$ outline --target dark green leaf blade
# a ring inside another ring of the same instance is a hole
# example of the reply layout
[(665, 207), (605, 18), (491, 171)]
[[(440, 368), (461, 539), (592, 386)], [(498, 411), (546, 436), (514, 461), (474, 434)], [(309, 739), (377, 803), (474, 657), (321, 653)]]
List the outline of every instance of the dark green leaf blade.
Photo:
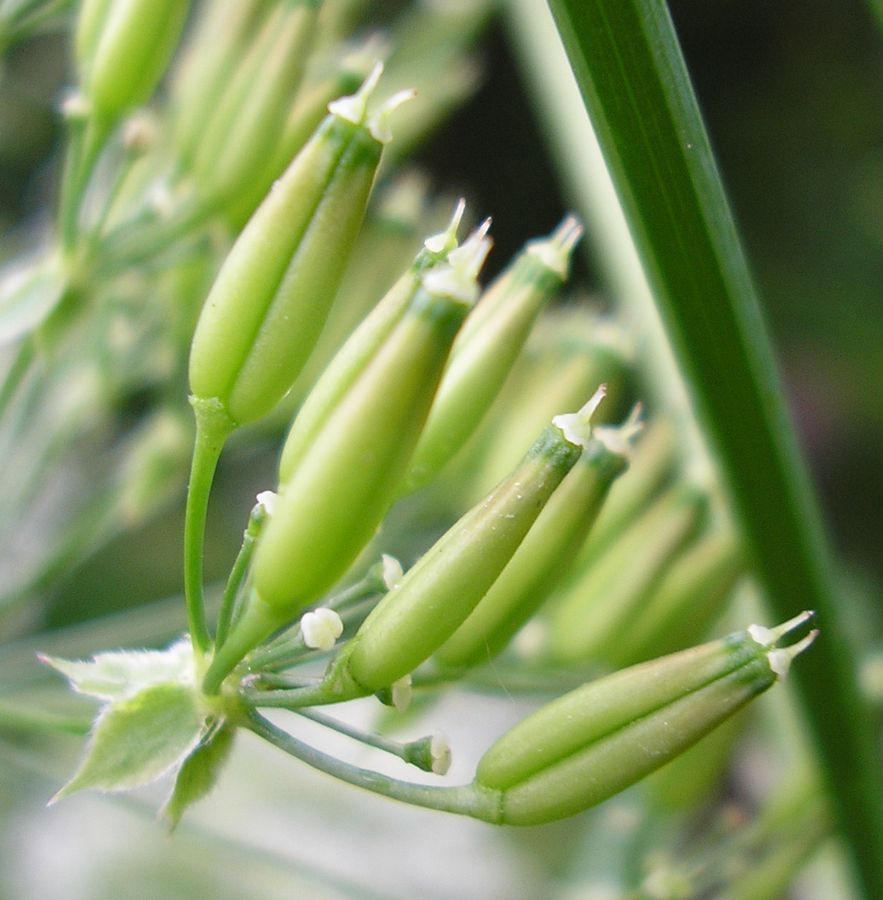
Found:
[(838, 812), (869, 896), (883, 896), (883, 778), (869, 713), (858, 692), (854, 660), (846, 637), (823, 530), (785, 408), (770, 344), (742, 250), (666, 6), (662, 0), (550, 0), (550, 5), (684, 375), (725, 478), (769, 603), (782, 618), (806, 608), (816, 608), (824, 635), (795, 674)]

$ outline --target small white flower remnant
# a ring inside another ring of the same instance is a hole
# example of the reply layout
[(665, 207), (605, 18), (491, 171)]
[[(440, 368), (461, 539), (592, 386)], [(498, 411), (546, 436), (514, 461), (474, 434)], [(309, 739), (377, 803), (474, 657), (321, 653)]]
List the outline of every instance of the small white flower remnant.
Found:
[(430, 747), (431, 769), (434, 774), (441, 775), (447, 774), (451, 765), (452, 755), (450, 746), (446, 736), (441, 733), (435, 733), (431, 739)]
[(334, 610), (327, 608), (320, 608), (304, 614), (301, 619), (300, 626), (305, 645), (310, 648), (326, 651), (332, 649), (336, 641), (343, 632), (343, 623), (340, 617)]
[(404, 573), (401, 563), (394, 557), (384, 553), (381, 558), (382, 568), (382, 578), (387, 590), (391, 590), (397, 586), (402, 579)]
[(394, 708), (400, 712), (406, 710), (410, 704), (412, 697), (412, 684), (411, 675), (409, 674), (390, 685), (390, 689), (391, 701)]
[(257, 494), (256, 499), (258, 505), (262, 506), (267, 517), (272, 517), (274, 513), (278, 496), (276, 493), (270, 490), (266, 490)]
[(774, 647), (776, 643), (783, 638), (787, 638), (793, 630), (814, 618), (814, 612), (803, 612), (787, 622), (773, 629), (754, 624), (749, 626), (747, 630), (752, 639), (765, 650), (768, 662), (773, 673), (781, 680), (788, 674), (792, 660), (809, 647), (818, 635), (818, 629), (812, 629), (805, 637), (794, 644), (784, 647)]

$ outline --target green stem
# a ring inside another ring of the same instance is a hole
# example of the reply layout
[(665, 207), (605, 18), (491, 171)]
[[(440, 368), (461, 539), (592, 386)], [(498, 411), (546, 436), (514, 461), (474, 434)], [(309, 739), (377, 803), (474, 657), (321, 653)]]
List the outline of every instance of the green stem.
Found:
[(247, 527), (244, 532), (242, 544), (231, 571), (222, 596), (215, 639), (217, 648), (221, 647), (225, 641), (235, 618), (236, 602), (247, 572), (263, 524), (266, 518), (266, 511), (263, 505), (259, 503), (252, 509)]
[(296, 711), (309, 706), (324, 705), (340, 702), (353, 698), (349, 696), (341, 697), (330, 690), (326, 682), (322, 680), (313, 684), (289, 689), (264, 691), (246, 688), (240, 691), (240, 696), (244, 704), (253, 708), (278, 708)]
[(499, 822), (499, 792), (483, 789), (474, 784), (451, 787), (413, 784), (388, 777), (375, 772), (357, 767), (310, 747), (277, 727), (253, 711), (245, 723), (249, 729), (283, 751), (316, 769), (352, 785), (416, 806), (473, 817), (488, 822)]
[(363, 731), (337, 719), (311, 709), (297, 709), (297, 714), (324, 727), (364, 744), (407, 761), (407, 752), (404, 744), (376, 734)]
[(789, 419), (762, 315), (668, 12), (659, 0), (549, 0), (647, 275), (707, 435), (714, 449), (753, 559), (754, 569), (773, 613), (784, 618), (806, 608), (816, 609), (825, 635), (795, 674), (838, 817), (868, 897), (883, 897), (883, 777), (872, 716), (858, 689), (855, 655), (850, 647), (826, 538)]
[(226, 439), (233, 430), (233, 425), (219, 401), (192, 398), (196, 422), (196, 432), (191, 471), (186, 504), (184, 535), (184, 576), (185, 598), (189, 628), (198, 658), (204, 656), (211, 645), (206, 619), (203, 584), (204, 539), (209, 497), (217, 462)]

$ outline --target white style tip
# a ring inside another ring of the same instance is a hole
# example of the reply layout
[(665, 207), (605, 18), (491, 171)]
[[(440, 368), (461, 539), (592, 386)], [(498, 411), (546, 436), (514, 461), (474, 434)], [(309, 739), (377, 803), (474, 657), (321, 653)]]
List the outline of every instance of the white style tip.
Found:
[(457, 235), (466, 207), (465, 198), (460, 198), (456, 206), (450, 222), (445, 230), (424, 240), (424, 247), (430, 252), (437, 254), (446, 254), (456, 249), (458, 242)]
[(542, 238), (529, 242), (526, 248), (527, 252), (537, 257), (543, 264), (563, 281), (568, 277), (570, 260), (574, 248), (584, 233), (584, 229), (580, 221), (574, 215), (568, 215), (548, 238)]
[(607, 384), (601, 384), (586, 404), (577, 413), (562, 414), (555, 416), (552, 420), (552, 424), (558, 428), (570, 443), (585, 448), (592, 436), (591, 419), (607, 392)]
[(775, 646), (790, 637), (793, 632), (815, 618), (815, 612), (806, 611), (780, 625), (773, 628), (757, 625), (751, 625), (746, 629), (750, 637), (764, 649), (771, 669), (778, 679), (783, 679), (787, 674), (793, 660), (811, 645), (819, 634), (818, 629), (813, 629), (797, 642), (789, 646)]

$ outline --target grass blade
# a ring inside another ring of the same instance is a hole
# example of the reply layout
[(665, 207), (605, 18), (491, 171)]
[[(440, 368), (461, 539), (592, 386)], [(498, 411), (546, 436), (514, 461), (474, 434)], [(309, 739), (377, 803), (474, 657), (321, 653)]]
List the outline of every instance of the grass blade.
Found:
[(706, 433), (722, 471), (753, 556), (754, 567), (775, 616), (786, 617), (806, 608), (817, 609), (824, 637), (795, 674), (839, 817), (868, 897), (883, 897), (883, 779), (870, 713), (858, 692), (855, 662), (845, 632), (826, 541), (807, 476), (786, 411), (771, 348), (747, 267), (665, 3), (655, 0), (550, 0), (550, 5), (671, 340)]

